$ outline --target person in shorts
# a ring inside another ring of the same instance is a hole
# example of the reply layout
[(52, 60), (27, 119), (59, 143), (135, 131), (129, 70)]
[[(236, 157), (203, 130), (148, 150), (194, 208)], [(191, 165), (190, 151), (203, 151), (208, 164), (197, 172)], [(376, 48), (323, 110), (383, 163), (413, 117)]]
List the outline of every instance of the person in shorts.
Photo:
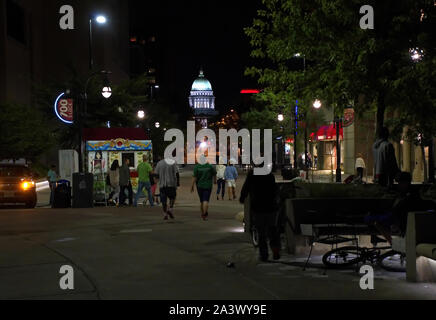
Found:
[(212, 193), (213, 185), (218, 183), (216, 177), (217, 173), (214, 167), (206, 161), (205, 155), (200, 158), (200, 164), (197, 164), (194, 169), (192, 186), (191, 191), (193, 194), (195, 191), (195, 186), (196, 186), (201, 205), (201, 215), (202, 219), (206, 221), (209, 215), (208, 211), (209, 207), (210, 198)]
[(225, 173), (225, 178), (228, 188), (229, 197), (229, 201), (235, 200), (237, 199), (236, 194), (236, 182), (238, 178), (238, 173), (236, 168), (234, 165), (235, 161), (231, 159), (229, 166), (226, 168)]
[[(180, 184), (179, 179), (179, 174), (178, 167), (175, 161), (170, 159), (166, 159), (158, 162), (155, 169), (155, 173), (158, 180), (160, 191), (160, 195), (164, 216), (164, 220), (175, 219), (174, 214), (174, 207), (177, 195), (177, 188)], [(167, 204), (169, 199), (169, 205)]]

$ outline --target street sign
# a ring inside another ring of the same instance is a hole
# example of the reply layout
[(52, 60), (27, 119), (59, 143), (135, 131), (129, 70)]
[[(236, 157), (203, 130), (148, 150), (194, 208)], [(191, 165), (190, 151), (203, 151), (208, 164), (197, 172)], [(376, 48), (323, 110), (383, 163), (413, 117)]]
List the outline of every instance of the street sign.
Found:
[(73, 124), (74, 122), (74, 113), (73, 115), (74, 107), (74, 103), (73, 99), (67, 98), (66, 99), (65, 93), (61, 93), (58, 97), (55, 102), (54, 108), (57, 116), (61, 121), (67, 124)]

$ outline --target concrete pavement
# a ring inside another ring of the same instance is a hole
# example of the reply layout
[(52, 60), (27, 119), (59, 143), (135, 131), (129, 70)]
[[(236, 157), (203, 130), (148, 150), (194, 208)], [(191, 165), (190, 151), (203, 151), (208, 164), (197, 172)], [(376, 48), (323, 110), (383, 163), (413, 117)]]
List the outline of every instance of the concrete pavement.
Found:
[[(360, 276), (352, 270), (325, 272), (320, 263), (321, 250), (316, 251), (311, 267), (304, 273), (301, 266), (306, 256), (284, 256), (280, 263), (258, 264), (256, 253), (243, 230), (242, 224), (234, 219), (235, 215), (243, 209), (237, 202), (211, 200), (210, 221), (205, 222), (200, 219), (199, 204), (196, 195), (190, 193), (190, 174), (183, 175), (178, 201), (175, 221), (164, 221), (160, 208), (100, 208), (76, 210), (39, 208), (32, 210), (20, 209), (0, 209), (0, 299), (105, 299), (222, 300), (327, 299), (436, 299), (436, 286), (432, 284), (413, 284), (405, 282), (405, 276), (376, 270), (375, 291), (362, 291), (359, 286)], [(63, 264), (72, 266), (75, 272), (75, 290), (65, 292), (59, 288), (60, 268)], [(233, 262), (236, 268), (227, 268), (227, 262)]]

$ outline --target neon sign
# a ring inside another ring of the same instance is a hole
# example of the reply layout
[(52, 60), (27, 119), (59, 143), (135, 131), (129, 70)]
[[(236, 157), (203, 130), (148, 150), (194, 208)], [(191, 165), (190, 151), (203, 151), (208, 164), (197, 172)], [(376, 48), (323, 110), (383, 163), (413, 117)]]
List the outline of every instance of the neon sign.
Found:
[(57, 98), (54, 105), (55, 113), (58, 118), (63, 122), (67, 124), (72, 124), (74, 123), (73, 118), (74, 118), (73, 113), (73, 99), (69, 99), (63, 98), (65, 95), (65, 93), (61, 93)]

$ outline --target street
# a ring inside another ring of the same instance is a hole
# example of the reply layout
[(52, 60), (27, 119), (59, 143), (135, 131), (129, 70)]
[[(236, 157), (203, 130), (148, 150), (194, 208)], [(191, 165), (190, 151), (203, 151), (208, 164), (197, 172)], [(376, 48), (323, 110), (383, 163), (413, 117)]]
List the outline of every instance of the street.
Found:
[[(190, 173), (184, 173), (176, 207), (176, 221), (164, 221), (160, 208), (129, 208), (99, 207), (92, 209), (53, 209), (42, 207), (33, 210), (6, 208), (0, 209), (0, 299), (127, 299), (164, 300), (247, 300), (306, 299), (436, 299), (436, 285), (406, 283), (404, 274), (394, 274), (376, 270), (374, 291), (364, 291), (359, 288), (360, 275), (353, 270), (337, 271), (325, 271), (319, 264), (320, 254), (315, 254), (311, 268), (304, 272), (301, 266), (307, 256), (285, 256), (277, 263), (260, 263), (247, 235), (243, 233), (243, 225), (235, 219), (236, 214), (244, 209), (235, 201), (220, 201), (212, 200), (209, 221), (201, 221), (196, 195), (190, 193)], [(74, 290), (64, 291), (60, 289), (60, 267), (70, 265), (74, 271)], [(40, 191), (40, 201), (44, 201), (48, 191)], [(227, 268), (228, 262), (233, 262), (236, 268)], [(239, 181), (239, 190), (243, 181)]]

